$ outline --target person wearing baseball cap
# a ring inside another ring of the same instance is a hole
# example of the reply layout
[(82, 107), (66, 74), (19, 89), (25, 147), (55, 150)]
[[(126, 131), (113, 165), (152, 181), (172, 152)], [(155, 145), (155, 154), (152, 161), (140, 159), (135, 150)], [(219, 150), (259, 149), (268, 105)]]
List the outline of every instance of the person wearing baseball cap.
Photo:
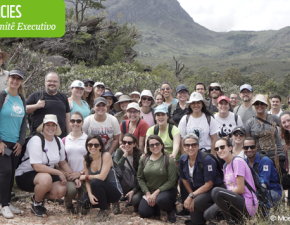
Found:
[(0, 48), (0, 90), (4, 90), (7, 86), (5, 83), (6, 83), (7, 77), (9, 73), (9, 71), (7, 71), (1, 68), (2, 64), (9, 58), (9, 54), (7, 52), (3, 51)]
[(253, 89), (250, 84), (245, 84), (240, 87), (240, 91), (239, 95), (241, 99), (244, 102), (240, 105), (235, 107), (234, 109), (234, 113), (239, 115), (241, 118), (245, 127), (247, 120), (253, 117), (256, 113), (253, 106), (252, 105), (252, 99), (254, 95), (253, 93)]
[(100, 135), (102, 139), (106, 151), (108, 151), (112, 155), (117, 148), (119, 144), (119, 137), (121, 132), (120, 129), (118, 121), (115, 117), (111, 115), (106, 113), (107, 111), (107, 103), (106, 99), (102, 97), (99, 97), (94, 100), (94, 109), (95, 113), (91, 115), (90, 115), (84, 120), (83, 131), (88, 135)]
[(96, 83), (92, 80), (87, 78), (88, 79), (83, 79), (82, 82), (83, 82), (85, 87), (84, 94), (82, 98), (84, 100), (89, 104), (91, 110), (92, 107), (93, 109), (93, 104), (90, 104), (90, 99), (93, 92), (92, 93), (94, 83)]
[(220, 96), (224, 95), (224, 93), (222, 89), (220, 84), (218, 83), (211, 83), (208, 87), (208, 96), (210, 97), (209, 104), (209, 109), (212, 113), (216, 113), (218, 112), (217, 105), (217, 100)]
[(104, 94), (105, 90), (105, 86), (103, 82), (95, 82), (93, 86), (93, 90), (91, 95), (90, 102), (89, 104), (93, 106), (94, 106), (94, 100), (99, 97), (100, 97)]
[(243, 144), (246, 136), (246, 131), (244, 127), (242, 126), (237, 126), (233, 129), (232, 134), (232, 139), (234, 143), (233, 152), (233, 156), (238, 156), (244, 159), (248, 158), (247, 157), (244, 152), (243, 148)]
[(85, 87), (83, 82), (79, 80), (74, 80), (76, 81), (73, 81), (70, 88), (71, 90), (71, 95), (68, 99), (69, 104), (70, 108), (70, 113), (77, 111), (79, 111), (82, 115), (84, 119), (90, 114), (90, 108), (88, 104), (85, 100), (82, 100), (82, 96), (84, 95)]
[(130, 93), (130, 98), (131, 96), (132, 100), (138, 103), (140, 99), (140, 93), (137, 91), (132, 91), (134, 92)]
[(218, 113), (214, 114), (214, 116), (219, 125), (219, 127), (218, 138), (223, 137), (231, 137), (233, 129), (237, 126), (243, 126), (242, 120), (241, 120), (240, 116), (229, 111), (230, 109), (230, 101), (228, 97), (224, 95), (222, 95), (217, 99), (217, 103)]

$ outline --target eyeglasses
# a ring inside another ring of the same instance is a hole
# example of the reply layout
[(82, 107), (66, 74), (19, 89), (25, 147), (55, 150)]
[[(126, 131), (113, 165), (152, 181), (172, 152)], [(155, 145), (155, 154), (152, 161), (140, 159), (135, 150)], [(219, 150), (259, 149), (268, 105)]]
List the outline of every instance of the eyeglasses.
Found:
[(58, 80), (48, 80), (45, 82), (50, 83), (55, 83), (55, 84), (59, 82)]
[(19, 76), (8, 76), (13, 80), (20, 81), (24, 79)]
[(129, 144), (127, 145), (132, 145), (133, 143), (133, 141), (122, 141), (123, 146), (124, 145)]
[(83, 121), (80, 119), (76, 119), (78, 120), (72, 119), (69, 121), (74, 124), (76, 122), (78, 124), (79, 124)]
[(177, 93), (181, 94), (184, 94), (189, 93), (185, 90), (182, 90)]
[(245, 150), (248, 150), (249, 148), (253, 150), (254, 149), (256, 148), (256, 145), (253, 145), (249, 146), (243, 146), (244, 151)]
[(142, 97), (142, 100), (146, 101), (144, 100), (152, 101), (152, 98), (150, 97)]
[(96, 87), (99, 89), (103, 89), (104, 91), (105, 88), (106, 87), (97, 85)]
[(262, 106), (267, 105), (265, 103), (261, 102), (257, 102), (253, 105), (257, 106), (261, 105)]
[(230, 99), (235, 100), (239, 99), (236, 97), (231, 97)]
[(218, 87), (214, 87), (216, 88), (212, 88), (208, 89), (211, 91), (215, 90), (216, 91), (220, 91), (220, 88)]
[(91, 84), (84, 84), (85, 87), (89, 87), (87, 86), (92, 87), (94, 86)]
[(170, 87), (166, 87), (166, 88), (161, 88), (162, 92), (163, 91), (166, 89), (166, 90), (170, 90), (171, 88)]
[(101, 145), (98, 143), (88, 143), (87, 146), (88, 148), (92, 148), (94, 146), (96, 148), (97, 148)]
[(159, 142), (155, 142), (157, 143), (151, 144), (149, 146), (150, 148), (154, 148), (155, 145), (157, 147), (161, 145), (160, 144)]
[(136, 111), (126, 111), (130, 114), (136, 114), (140, 111), (134, 110)]
[(242, 133), (233, 133), (233, 135), (237, 137), (237, 136), (242, 137), (246, 136)]
[(224, 150), (226, 145), (222, 145), (218, 147), (215, 147), (214, 149), (215, 151), (219, 151), (219, 149)]
[(189, 147), (195, 148), (199, 145), (196, 143), (191, 143), (189, 144), (184, 144), (185, 149), (186, 148), (191, 148)]

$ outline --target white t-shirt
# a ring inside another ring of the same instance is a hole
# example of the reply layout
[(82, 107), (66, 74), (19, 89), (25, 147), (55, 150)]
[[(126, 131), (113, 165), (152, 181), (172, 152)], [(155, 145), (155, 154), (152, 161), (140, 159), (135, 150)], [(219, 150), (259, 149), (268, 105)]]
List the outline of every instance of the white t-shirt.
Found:
[(235, 114), (231, 112), (229, 112), (229, 114), (227, 118), (222, 118), (218, 116), (218, 114), (217, 112), (214, 116), (216, 120), (218, 123), (219, 128), (218, 137), (222, 137), (229, 136), (231, 137), (231, 134), (233, 130), (236, 126), (243, 126), (243, 123), (241, 118), (238, 114), (237, 124), (235, 120)]
[(113, 136), (119, 135), (121, 132), (120, 127), (118, 121), (115, 117), (111, 115), (106, 113), (107, 119), (103, 122), (98, 122), (94, 119), (94, 115), (91, 115), (85, 118), (83, 127), (83, 131), (87, 134), (89, 135), (93, 134), (100, 135), (104, 144), (106, 152), (110, 149), (111, 144), (113, 140)]
[(85, 146), (85, 143), (87, 138), (87, 134), (83, 133), (84, 134), (75, 141), (73, 139), (71, 136), (71, 132), (67, 137), (66, 135), (65, 144), (65, 149), (67, 156), (68, 163), (71, 168), (74, 172), (78, 172), (82, 170), (84, 167), (84, 163), (83, 165), (84, 159), (84, 155), (88, 154)]
[(195, 134), (200, 137), (199, 148), (204, 148), (208, 150), (211, 149), (211, 139), (210, 135), (214, 135), (214, 134), (218, 133), (219, 130), (217, 121), (212, 117), (211, 116), (210, 123), (210, 127), (209, 125), (206, 117), (204, 112), (200, 118), (194, 118), (190, 115), (187, 125), (186, 123), (186, 119), (187, 115), (183, 116), (181, 120), (180, 121), (178, 128), (183, 139), (186, 134), (191, 133)]
[(47, 165), (49, 158), (49, 166), (54, 169), (55, 164), (65, 160), (65, 154), (64, 147), (63, 143), (60, 138), (58, 138), (60, 143), (61, 148), (60, 152), (56, 141), (54, 138), (52, 142), (45, 140), (45, 144), (44, 149), (46, 153), (43, 152), (42, 147), (41, 139), (37, 136), (33, 136), (28, 142), (26, 147), (26, 151), (23, 159), (25, 159), (29, 158), (29, 159), (20, 164), (16, 172), (16, 176), (20, 176), (24, 173), (32, 171), (34, 171), (32, 164), (42, 164)]

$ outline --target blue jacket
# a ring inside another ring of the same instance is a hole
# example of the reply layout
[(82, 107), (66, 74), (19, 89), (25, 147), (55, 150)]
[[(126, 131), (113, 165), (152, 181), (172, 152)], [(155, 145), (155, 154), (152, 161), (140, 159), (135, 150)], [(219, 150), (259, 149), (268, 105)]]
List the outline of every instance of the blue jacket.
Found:
[[(266, 156), (264, 156), (260, 161), (259, 154), (258, 152), (256, 155), (256, 157), (252, 168), (255, 169), (255, 164), (258, 164), (258, 174), (263, 182), (266, 183), (269, 188), (269, 190), (273, 190), (277, 192), (282, 196), (281, 187), (279, 180), (279, 176), (274, 164), (272, 160)], [(248, 158), (247, 157), (246, 161), (250, 166), (249, 162)]]
[[(189, 158), (188, 154), (184, 154), (180, 157), (179, 162), (180, 177), (187, 180), (191, 186), (192, 190), (194, 191), (205, 184), (207, 182), (211, 180), (213, 183), (213, 187), (218, 186), (223, 183), (223, 181), (222, 177), (218, 171), (216, 162), (212, 157), (208, 155), (202, 160), (201, 154), (202, 153), (198, 152), (195, 162), (192, 179), (190, 176), (188, 162)], [(203, 163), (203, 168), (204, 172), (201, 171), (198, 165), (199, 161)]]

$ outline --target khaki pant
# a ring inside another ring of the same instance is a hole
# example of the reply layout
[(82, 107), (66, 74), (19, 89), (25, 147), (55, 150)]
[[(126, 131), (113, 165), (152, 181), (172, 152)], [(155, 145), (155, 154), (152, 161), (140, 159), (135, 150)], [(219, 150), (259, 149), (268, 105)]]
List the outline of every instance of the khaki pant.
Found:
[(67, 191), (65, 197), (65, 207), (68, 208), (72, 207), (72, 201), (74, 197), (75, 199), (76, 195), (78, 195), (77, 199), (78, 203), (77, 202), (77, 207), (76, 211), (79, 212), (80, 207), (79, 204), (79, 200), (82, 196), (84, 194), (87, 192), (86, 189), (85, 182), (83, 182), (80, 188), (76, 188), (76, 186), (74, 182), (72, 181), (67, 181), (66, 188), (67, 186)]

